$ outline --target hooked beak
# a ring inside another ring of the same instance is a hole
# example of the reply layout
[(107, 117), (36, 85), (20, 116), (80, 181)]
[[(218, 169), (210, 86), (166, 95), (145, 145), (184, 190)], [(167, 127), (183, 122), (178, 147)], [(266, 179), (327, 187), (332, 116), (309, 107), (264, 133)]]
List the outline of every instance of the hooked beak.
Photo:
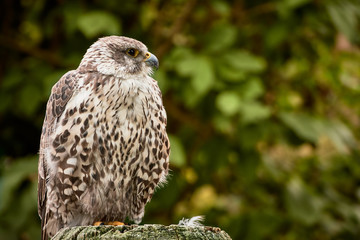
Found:
[(145, 60), (144, 61), (148, 66), (153, 67), (157, 69), (159, 68), (159, 62), (157, 58), (154, 54), (152, 54), (149, 52), (147, 52), (145, 56)]

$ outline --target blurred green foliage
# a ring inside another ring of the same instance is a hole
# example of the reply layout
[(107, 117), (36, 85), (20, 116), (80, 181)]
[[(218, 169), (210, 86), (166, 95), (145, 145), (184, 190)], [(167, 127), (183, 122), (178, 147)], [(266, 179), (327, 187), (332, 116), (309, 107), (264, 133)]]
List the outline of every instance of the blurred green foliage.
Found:
[(359, 116), (360, 70), (360, 2), (356, 0), (284, 0), (270, 1), (254, 0), (221, 1), (169, 0), (134, 1), (98, 0), (87, 1), (3, 0), (1, 4), (0, 64), (0, 239), (39, 239), (40, 223), (36, 209), (37, 153), (45, 106), (51, 87), (66, 71), (76, 68), (87, 48), (100, 36), (113, 34), (129, 36), (143, 41), (160, 60), (160, 69), (154, 74), (163, 92), (164, 103), (168, 114), (168, 130), (172, 145), (171, 174), (167, 186), (158, 190), (146, 211), (144, 223), (174, 224), (183, 217), (206, 215), (205, 224), (222, 227), (235, 239), (255, 240), (260, 239), (360, 239), (360, 164), (359, 160), (360, 120)]

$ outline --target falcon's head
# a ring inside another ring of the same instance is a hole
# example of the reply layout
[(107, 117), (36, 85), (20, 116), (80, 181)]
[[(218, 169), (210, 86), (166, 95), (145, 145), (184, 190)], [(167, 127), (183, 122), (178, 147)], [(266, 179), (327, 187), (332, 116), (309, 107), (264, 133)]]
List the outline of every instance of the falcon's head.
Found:
[(139, 41), (130, 38), (118, 36), (107, 36), (100, 39), (90, 46), (83, 58), (78, 68), (80, 72), (87, 72), (96, 71), (106, 75), (111, 75), (125, 79), (133, 77), (136, 75), (150, 75), (152, 72), (152, 68), (158, 68), (159, 64), (158, 60), (155, 55), (149, 52), (146, 46)]

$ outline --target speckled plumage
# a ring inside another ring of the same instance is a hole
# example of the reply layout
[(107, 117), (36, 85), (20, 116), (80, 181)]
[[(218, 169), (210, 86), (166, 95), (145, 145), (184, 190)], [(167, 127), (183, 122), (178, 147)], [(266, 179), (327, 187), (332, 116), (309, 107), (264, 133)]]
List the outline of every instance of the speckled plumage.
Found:
[[(47, 239), (52, 236), (60, 229), (67, 226), (89, 225), (97, 221), (124, 221), (127, 216), (137, 224), (143, 219), (145, 204), (151, 200), (155, 188), (159, 183), (164, 182), (168, 171), (170, 145), (166, 132), (166, 113), (162, 103), (161, 93), (156, 81), (149, 76), (154, 66), (158, 64), (156, 57), (148, 53), (146, 46), (137, 40), (124, 37), (110, 36), (98, 40), (87, 51), (77, 69), (67, 73), (54, 85), (49, 99), (41, 137), (39, 163), (38, 209), (42, 222), (42, 239)], [(130, 48), (140, 52), (136, 57), (126, 54)]]

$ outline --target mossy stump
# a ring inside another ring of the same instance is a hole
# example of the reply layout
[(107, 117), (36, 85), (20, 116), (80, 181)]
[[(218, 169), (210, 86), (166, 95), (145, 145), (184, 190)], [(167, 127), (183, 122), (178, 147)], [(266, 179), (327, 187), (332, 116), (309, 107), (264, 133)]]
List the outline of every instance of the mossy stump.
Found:
[(231, 240), (231, 237), (227, 233), (216, 227), (200, 226), (193, 227), (176, 225), (167, 226), (155, 224), (147, 224), (143, 225), (135, 225), (113, 226), (82, 226), (66, 228), (59, 231), (51, 240), (95, 240), (99, 239), (116, 240), (130, 240), (141, 239), (146, 240), (157, 239), (172, 240), (170, 239), (183, 240), (193, 240), (197, 239), (216, 240)]

